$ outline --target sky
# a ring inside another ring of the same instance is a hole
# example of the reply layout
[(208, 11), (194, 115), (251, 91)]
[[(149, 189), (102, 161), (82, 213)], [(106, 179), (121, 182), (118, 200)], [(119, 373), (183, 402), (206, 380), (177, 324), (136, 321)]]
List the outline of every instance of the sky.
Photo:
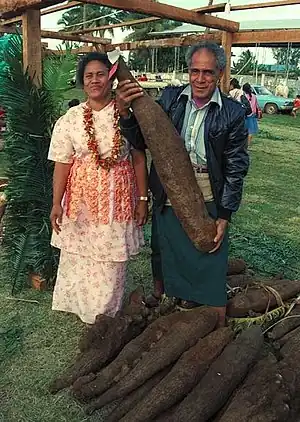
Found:
[[(287, 6), (259, 9), (255, 9), (248, 11), (241, 11), (231, 12), (228, 16), (223, 13), (218, 13), (217, 16), (226, 18), (240, 22), (245, 21), (258, 20), (294, 19), (300, 16), (300, 5), (295, 5), (291, 6)], [(161, 3), (163, 3), (179, 7), (190, 9), (205, 6), (208, 4), (208, 0), (162, 0)], [(42, 17), (42, 29), (46, 29), (54, 31), (59, 29), (57, 22), (60, 18), (63, 12), (56, 12)], [(271, 49), (261, 49), (257, 52), (253, 48), (252, 51), (257, 53), (257, 57), (259, 61), (270, 64), (274, 63), (272, 55)], [(113, 42), (122, 42), (124, 37), (129, 32), (123, 32), (119, 29), (116, 29), (114, 35)], [(246, 5), (252, 3), (258, 2), (258, 0), (230, 0), (231, 5)], [(49, 48), (55, 49), (59, 44), (59, 40), (44, 40), (48, 42)], [(233, 53), (237, 56), (241, 53), (242, 49), (238, 48), (234, 48)], [(214, 0), (215, 4), (226, 1), (224, 0)]]

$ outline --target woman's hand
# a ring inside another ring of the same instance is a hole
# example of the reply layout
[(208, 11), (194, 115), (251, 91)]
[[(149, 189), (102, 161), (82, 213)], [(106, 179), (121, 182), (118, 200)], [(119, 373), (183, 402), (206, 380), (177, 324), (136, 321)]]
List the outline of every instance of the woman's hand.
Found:
[(51, 225), (56, 234), (59, 234), (61, 230), (60, 226), (62, 223), (63, 209), (61, 205), (53, 205), (52, 210), (50, 216)]
[(134, 99), (139, 98), (143, 96), (143, 90), (138, 83), (126, 80), (119, 83), (116, 92), (116, 101), (117, 107), (121, 116), (125, 118), (129, 116), (129, 110), (131, 103)]
[(146, 224), (148, 217), (148, 203), (145, 201), (143, 201), (139, 200), (136, 206), (135, 213), (135, 218), (138, 226), (142, 226)]

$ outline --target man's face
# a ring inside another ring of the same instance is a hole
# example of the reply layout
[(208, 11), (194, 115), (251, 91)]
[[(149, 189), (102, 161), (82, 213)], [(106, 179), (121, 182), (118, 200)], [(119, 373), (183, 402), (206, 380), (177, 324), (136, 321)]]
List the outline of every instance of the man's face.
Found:
[(203, 100), (210, 100), (216, 88), (219, 79), (221, 75), (221, 73), (217, 66), (215, 55), (207, 49), (202, 49), (194, 53), (189, 71), (189, 79), (192, 90), (193, 97), (199, 98)]

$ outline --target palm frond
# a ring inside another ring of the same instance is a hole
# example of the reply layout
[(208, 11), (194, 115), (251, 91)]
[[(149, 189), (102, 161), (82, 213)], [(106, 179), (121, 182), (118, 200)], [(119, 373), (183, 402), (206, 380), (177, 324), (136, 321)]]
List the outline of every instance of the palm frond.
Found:
[(53, 164), (49, 162), (47, 158), (53, 125), (60, 115), (65, 92), (69, 89), (69, 84), (77, 59), (68, 52), (64, 55), (47, 57), (43, 64), (44, 77), (42, 88), (34, 85), (28, 73), (23, 71), (22, 58), (22, 38), (18, 36), (13, 38), (7, 47), (3, 55), (7, 66), (0, 76), (0, 104), (6, 109), (7, 127), (4, 151), (6, 156), (9, 184), (6, 190), (8, 202), (4, 220), (5, 229), (3, 242), (5, 258), (7, 264), (7, 278), (10, 278), (14, 293), (19, 290), (27, 283), (29, 273), (37, 273), (50, 283), (55, 276), (58, 258), (58, 253), (50, 245), (51, 231), (49, 217), (52, 201), (52, 186)]

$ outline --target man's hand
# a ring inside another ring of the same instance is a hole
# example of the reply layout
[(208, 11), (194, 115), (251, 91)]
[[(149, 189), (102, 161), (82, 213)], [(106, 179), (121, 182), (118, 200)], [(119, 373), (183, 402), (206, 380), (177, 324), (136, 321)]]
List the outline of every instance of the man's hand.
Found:
[(133, 100), (141, 97), (144, 95), (143, 90), (137, 83), (129, 80), (126, 80), (119, 83), (116, 92), (116, 101), (117, 107), (121, 116), (125, 118), (129, 116), (129, 109)]
[(51, 224), (52, 228), (56, 233), (57, 234), (59, 234), (61, 230), (60, 226), (62, 223), (63, 210), (61, 206), (62, 205), (53, 205), (53, 206), (50, 217)]
[(219, 219), (217, 220), (216, 221), (217, 233), (215, 239), (214, 238), (214, 243), (216, 244), (215, 248), (214, 248), (208, 253), (213, 253), (217, 251), (220, 247), (223, 241), (226, 231), (226, 229), (228, 225), (228, 221), (223, 219)]

